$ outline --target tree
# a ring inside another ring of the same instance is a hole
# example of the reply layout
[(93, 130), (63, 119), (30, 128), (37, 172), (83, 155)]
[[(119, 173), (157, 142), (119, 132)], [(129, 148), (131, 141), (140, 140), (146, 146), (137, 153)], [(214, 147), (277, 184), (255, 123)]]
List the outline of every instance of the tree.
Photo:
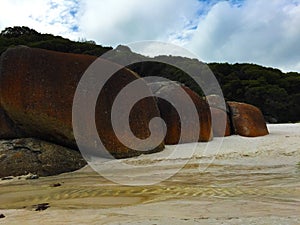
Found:
[(30, 28), (25, 26), (15, 26), (13, 27), (8, 27), (3, 30), (0, 34), (0, 36), (7, 38), (17, 38), (24, 35), (38, 35), (39, 33), (33, 29)]

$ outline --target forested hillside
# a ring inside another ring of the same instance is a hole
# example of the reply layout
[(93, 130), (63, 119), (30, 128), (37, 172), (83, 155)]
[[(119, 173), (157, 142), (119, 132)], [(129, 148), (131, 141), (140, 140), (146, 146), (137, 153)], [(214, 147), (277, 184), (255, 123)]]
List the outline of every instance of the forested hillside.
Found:
[(262, 110), (266, 118), (270, 122), (300, 122), (300, 74), (295, 72), (283, 73), (279, 69), (268, 68), (252, 64), (233, 64), (235, 65), (214, 63), (209, 65), (216, 76), (222, 88), (224, 95), (228, 99), (230, 100), (246, 102), (257, 106)]
[[(261, 109), (267, 121), (275, 123), (280, 122), (300, 122), (300, 74), (295, 72), (284, 73), (277, 69), (265, 67), (253, 64), (239, 64), (217, 63), (210, 63), (209, 66), (217, 78), (227, 100), (245, 102), (255, 105)], [(21, 45), (64, 52), (86, 54), (99, 56), (111, 49), (111, 47), (105, 47), (98, 45), (93, 41), (72, 41), (62, 37), (49, 34), (42, 34), (34, 30), (27, 27), (8, 27), (0, 33), (0, 55), (9, 47)], [(142, 76), (161, 76), (184, 83), (198, 93), (202, 94), (201, 90), (189, 76), (176, 68), (159, 63), (150, 62), (135, 64), (128, 67)], [(125, 46), (119, 46), (117, 58), (123, 56), (132, 57), (133, 61), (140, 58), (147, 59), (146, 57), (133, 53)], [(168, 57), (173, 61), (178, 61), (191, 67), (195, 66), (198, 62), (198, 60), (179, 57), (167, 56), (158, 56), (161, 57)]]
[(98, 56), (113, 48), (110, 47), (103, 47), (97, 44), (93, 41), (81, 41), (75, 42), (60, 36), (55, 36), (51, 34), (42, 34), (34, 30), (24, 26), (19, 26), (15, 27), (9, 27), (0, 32), (0, 54), (5, 51), (8, 47), (20, 45), (25, 45), (31, 47), (39, 48), (57, 51), (71, 53), (89, 54)]

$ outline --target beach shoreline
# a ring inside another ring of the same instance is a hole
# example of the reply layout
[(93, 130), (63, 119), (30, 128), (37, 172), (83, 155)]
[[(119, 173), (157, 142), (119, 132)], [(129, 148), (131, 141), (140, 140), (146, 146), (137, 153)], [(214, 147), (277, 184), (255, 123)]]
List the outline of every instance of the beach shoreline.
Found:
[[(171, 154), (176, 146), (167, 146), (164, 152), (148, 155), (143, 155), (135, 158), (118, 160), (110, 163), (101, 171), (107, 178), (100, 175), (87, 166), (77, 171), (49, 177), (43, 177), (36, 180), (15, 179), (0, 181), (0, 213), (6, 216), (0, 220), (0, 224), (111, 224), (207, 224), (285, 224), (300, 224), (300, 169), (297, 165), (300, 161), (300, 123), (296, 124), (267, 124), (270, 134), (266, 136), (253, 138), (247, 138), (235, 135), (223, 138), (216, 138), (209, 144), (200, 142), (195, 148), (191, 157), (187, 159), (185, 154), (179, 151)], [(33, 206), (41, 203), (49, 203), (50, 207), (42, 211), (36, 211)], [(171, 176), (162, 182), (149, 185), (156, 177), (163, 177), (167, 174)], [(128, 186), (121, 183), (130, 181), (136, 184), (140, 182), (145, 185)], [(195, 147), (192, 143), (180, 146), (189, 151)], [(131, 165), (127, 168), (117, 167), (120, 162)], [(121, 184), (115, 183), (111, 180), (120, 180)], [(58, 182), (60, 186), (54, 187)]]

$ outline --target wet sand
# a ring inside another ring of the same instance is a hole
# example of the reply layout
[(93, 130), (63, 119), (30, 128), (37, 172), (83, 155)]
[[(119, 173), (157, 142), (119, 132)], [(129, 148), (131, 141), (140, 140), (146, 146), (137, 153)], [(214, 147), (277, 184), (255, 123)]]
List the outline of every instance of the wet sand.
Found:
[[(167, 146), (166, 150), (160, 153), (110, 162), (102, 166), (101, 173), (112, 180), (119, 180), (122, 184), (115, 183), (94, 172), (89, 166), (74, 172), (50, 177), (46, 177), (35, 180), (15, 179), (0, 182), (0, 214), (4, 214), (6, 218), (0, 219), (0, 224), (134, 224), (273, 224), (300, 224), (300, 168), (297, 164), (300, 160), (300, 124), (284, 124), (280, 125), (268, 125), (270, 135), (256, 138), (247, 138), (235, 136), (214, 139), (208, 147), (206, 142), (198, 145), (189, 160), (183, 152), (171, 153), (176, 146)], [(43, 211), (35, 211), (35, 205), (48, 202), (50, 207)], [(167, 176), (171, 177), (159, 183), (147, 185), (157, 178), (163, 178)], [(182, 149), (188, 150), (194, 148), (192, 144), (181, 145)], [(129, 168), (123, 168), (118, 166), (120, 162), (127, 164)], [(131, 183), (136, 186), (123, 185)], [(54, 187), (58, 182), (61, 186)], [(177, 172), (180, 166), (184, 167)]]

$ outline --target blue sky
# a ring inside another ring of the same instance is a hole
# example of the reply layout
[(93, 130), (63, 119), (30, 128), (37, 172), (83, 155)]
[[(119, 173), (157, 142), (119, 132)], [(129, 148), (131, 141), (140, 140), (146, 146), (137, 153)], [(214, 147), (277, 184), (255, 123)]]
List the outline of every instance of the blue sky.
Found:
[(94, 40), (99, 44), (111, 46), (146, 40), (157, 40), (176, 44), (186, 48), (197, 55), (205, 62), (247, 62), (280, 68), (285, 71), (300, 71), (300, 0), (231, 0), (225, 1), (215, 0), (96, 0), (0, 0), (1, 4), (0, 13), (0, 29), (10, 26), (21, 25), (28, 26), (42, 33), (51, 33), (75, 40), (83, 39)]

